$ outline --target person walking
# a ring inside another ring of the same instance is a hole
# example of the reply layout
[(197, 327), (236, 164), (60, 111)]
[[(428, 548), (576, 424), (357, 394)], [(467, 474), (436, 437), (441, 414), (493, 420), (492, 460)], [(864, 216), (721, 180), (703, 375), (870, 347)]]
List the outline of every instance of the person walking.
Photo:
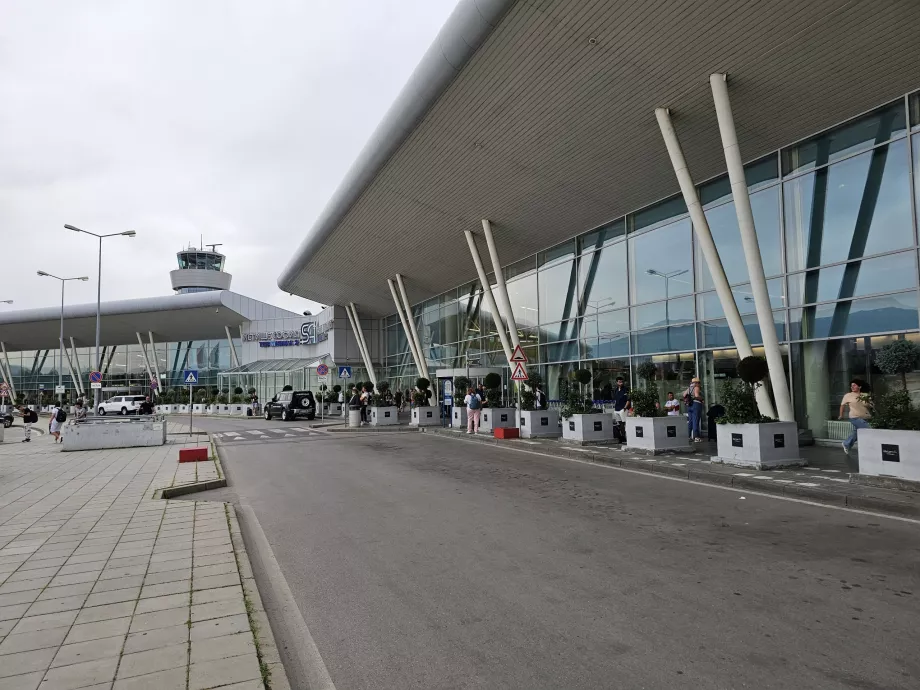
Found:
[(687, 408), (688, 418), (688, 433), (689, 439), (693, 442), (701, 442), (701, 433), (700, 429), (701, 419), (703, 412), (703, 398), (701, 390), (701, 383), (699, 377), (694, 377), (691, 381), (690, 386), (684, 395), (684, 402)]
[(24, 435), (23, 443), (31, 442), (31, 430), (32, 424), (37, 423), (38, 419), (38, 414), (27, 406), (24, 405), (20, 407), (20, 413), (23, 421)]
[(622, 442), (626, 441), (625, 425), (631, 404), (629, 390), (625, 383), (624, 376), (616, 376), (616, 388), (613, 392), (614, 413), (615, 429), (617, 438)]
[(667, 394), (667, 399), (665, 404), (665, 408), (668, 416), (679, 416), (680, 401), (676, 400), (673, 392), (669, 391)]
[(855, 379), (850, 382), (850, 392), (844, 395), (840, 405), (838, 419), (844, 420), (844, 407), (848, 408), (848, 418), (853, 428), (849, 437), (842, 444), (843, 451), (848, 455), (858, 438), (858, 430), (862, 428), (868, 428), (871, 415), (868, 401), (863, 397), (862, 390), (864, 384), (860, 379)]
[(140, 404), (139, 409), (139, 415), (152, 415), (154, 412), (154, 406), (150, 400), (150, 396), (146, 396), (145, 400)]
[(482, 404), (482, 400), (478, 393), (477, 394), (471, 386), (463, 400), (467, 408), (468, 423), (467, 426), (467, 434), (478, 433), (480, 423), (480, 419)]
[(49, 433), (53, 438), (55, 443), (61, 442), (61, 428), (66, 418), (66, 414), (60, 405), (60, 403), (56, 403), (52, 408), (49, 424)]
[(403, 402), (403, 394), (401, 390), (397, 390), (394, 396), (395, 400), (395, 404), (397, 408), (397, 412), (400, 413), (402, 412)]
[(547, 409), (547, 399), (541, 385), (537, 385), (535, 393), (535, 409), (541, 410), (543, 409)]
[(362, 387), (362, 392), (359, 399), (361, 407), (361, 424), (365, 426), (368, 422), (367, 412), (370, 399), (370, 394), (366, 387)]

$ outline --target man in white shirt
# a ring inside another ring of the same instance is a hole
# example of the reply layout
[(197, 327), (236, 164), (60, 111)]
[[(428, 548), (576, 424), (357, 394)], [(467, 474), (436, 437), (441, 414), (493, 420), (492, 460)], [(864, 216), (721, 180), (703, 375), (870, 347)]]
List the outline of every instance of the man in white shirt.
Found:
[(665, 406), (668, 416), (678, 416), (679, 414), (680, 402), (674, 398), (674, 392), (668, 392), (666, 401)]
[(471, 434), (479, 431), (482, 402), (481, 397), (470, 387), (467, 394), (463, 400), (467, 408), (467, 414), (468, 420), (467, 433)]

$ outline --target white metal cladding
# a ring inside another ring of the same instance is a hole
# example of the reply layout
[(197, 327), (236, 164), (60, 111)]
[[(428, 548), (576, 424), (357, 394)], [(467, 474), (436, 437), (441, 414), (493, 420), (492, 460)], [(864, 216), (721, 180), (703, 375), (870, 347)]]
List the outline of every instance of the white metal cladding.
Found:
[[(284, 290), (327, 303), (356, 301), (365, 313), (386, 314), (392, 311), (385, 278), (403, 272), (413, 303), (474, 278), (462, 230), (478, 231), (481, 218), (492, 219), (499, 253), (505, 265), (679, 191), (654, 116), (655, 106), (670, 106), (694, 179), (701, 181), (725, 171), (708, 76), (727, 71), (742, 154), (749, 161), (920, 87), (920, 72), (912, 45), (920, 31), (920, 3), (904, 0), (849, 2), (842, 0), (731, 2), (724, 0), (644, 0), (620, 4), (602, 0), (524, 0), (515, 3), (395, 153), (373, 170), (373, 179), (333, 224), (328, 207), (278, 282)], [(341, 187), (331, 205), (347, 200)]]

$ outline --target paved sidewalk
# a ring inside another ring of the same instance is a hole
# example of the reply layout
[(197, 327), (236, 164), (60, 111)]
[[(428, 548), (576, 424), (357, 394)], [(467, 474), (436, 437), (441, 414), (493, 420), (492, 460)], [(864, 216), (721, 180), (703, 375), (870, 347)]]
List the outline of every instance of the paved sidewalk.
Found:
[(177, 464), (178, 449), (186, 442), (201, 444), (202, 436), (185, 441), (173, 436), (164, 447), (63, 453), (46, 438), (20, 445), (18, 437), (0, 444), (0, 690), (75, 690), (82, 688), (121, 690), (201, 690), (218, 687), (239, 690), (264, 689), (262, 672), (230, 528), (236, 520), (223, 503), (154, 500), (156, 490), (218, 476), (214, 462)]

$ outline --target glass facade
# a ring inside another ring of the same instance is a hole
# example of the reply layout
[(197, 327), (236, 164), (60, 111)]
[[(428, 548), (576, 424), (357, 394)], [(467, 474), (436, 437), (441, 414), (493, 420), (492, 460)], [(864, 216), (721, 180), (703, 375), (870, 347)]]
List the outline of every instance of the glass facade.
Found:
[[(759, 244), (799, 425), (822, 437), (850, 378), (860, 375), (875, 386), (887, 383), (872, 365), (872, 353), (890, 338), (916, 338), (919, 325), (917, 217), (920, 213), (920, 105), (916, 93), (745, 165)], [(519, 335), (533, 367), (544, 376), (550, 399), (558, 397), (558, 380), (576, 367), (592, 369), (595, 397), (605, 399), (617, 374), (630, 378), (638, 363), (652, 360), (658, 367), (662, 393), (687, 386), (694, 373), (703, 378), (708, 405), (718, 401), (720, 381), (733, 377), (738, 356), (682, 198), (677, 195), (504, 268)], [(430, 370), (476, 366), (506, 366), (493, 321), (484, 304), (477, 282), (447, 292), (417, 306), (415, 315)], [(762, 343), (727, 175), (699, 185), (700, 198), (750, 340), (755, 348)], [(395, 316), (384, 320), (386, 351), (384, 377), (404, 387), (417, 376), (402, 327)]]

